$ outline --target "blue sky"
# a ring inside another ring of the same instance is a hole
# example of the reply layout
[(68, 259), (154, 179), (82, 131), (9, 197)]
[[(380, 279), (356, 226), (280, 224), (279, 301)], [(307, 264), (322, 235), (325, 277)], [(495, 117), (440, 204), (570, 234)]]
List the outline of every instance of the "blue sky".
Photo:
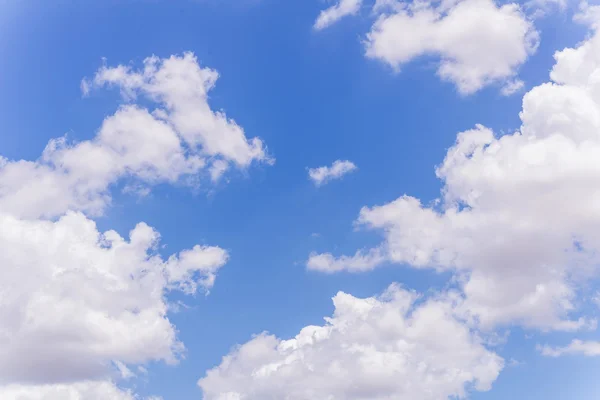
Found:
[[(539, 34), (539, 42), (508, 74), (462, 94), (457, 82), (440, 78), (436, 72), (446, 50), (441, 44), (403, 62), (398, 71), (386, 64), (386, 56), (366, 57), (367, 35), (376, 19), (404, 12), (396, 9), (378, 15), (365, 0), (354, 15), (347, 15), (321, 30), (313, 27), (320, 12), (336, 4), (324, 1), (214, 0), (0, 1), (0, 155), (7, 159), (0, 171), (17, 160), (38, 160), (50, 139), (65, 136), (74, 143), (93, 140), (105, 120), (126, 104), (152, 109), (159, 103), (140, 86), (136, 99), (123, 99), (124, 78), (94, 80), (102, 66), (130, 65), (130, 73), (143, 67), (144, 59), (155, 54), (160, 60), (192, 52), (200, 66), (218, 71), (219, 78), (207, 94), (211, 110), (222, 110), (242, 128), (246, 138), (262, 139), (265, 154), (276, 161), (257, 158), (246, 166), (200, 146), (197, 153), (208, 160), (226, 159), (230, 170), (212, 183), (204, 170), (197, 183), (187, 185), (185, 173), (175, 179), (146, 179), (144, 172), (126, 172), (109, 182), (100, 194), (111, 198), (99, 211), (72, 202), (55, 213), (43, 209), (56, 199), (43, 200), (48, 188), (35, 191), (41, 177), (12, 181), (0, 172), (0, 212), (8, 233), (0, 235), (4, 246), (16, 246), (44, 221), (55, 224), (69, 211), (95, 223), (99, 232), (114, 230), (125, 238), (141, 220), (160, 233), (160, 245), (146, 250), (166, 258), (195, 245), (217, 246), (228, 253), (228, 260), (218, 267), (214, 286), (190, 296), (170, 286), (180, 284), (171, 280), (159, 287), (153, 306), (181, 302), (178, 309), (156, 317), (171, 324), (185, 354), (175, 364), (165, 362), (165, 352), (118, 351), (100, 342), (81, 340), (94, 348), (53, 353), (49, 356), (26, 341), (42, 340), (43, 347), (62, 349), (69, 341), (66, 328), (55, 332), (34, 314), (48, 286), (61, 295), (46, 310), (50, 314), (68, 302), (72, 291), (55, 276), (23, 291), (23, 303), (0, 303), (6, 348), (0, 372), (19, 354), (41, 373), (0, 374), (10, 377), (0, 381), (3, 398), (27, 399), (79, 398), (44, 391), (53, 385), (71, 386), (74, 393), (94, 381), (117, 385), (141, 398), (203, 399), (197, 381), (264, 330), (281, 339), (293, 339), (304, 326), (321, 325), (334, 311), (332, 299), (340, 290), (359, 299), (378, 296), (394, 281), (425, 296), (413, 306), (418, 309), (428, 298), (443, 298), (456, 291), (467, 299), (444, 316), (471, 335), (468, 344), (477, 347), (478, 357), (453, 366), (456, 354), (435, 356), (431, 368), (464, 368), (463, 372), (491, 382), (490, 390), (472, 390), (474, 379), (453, 380), (453, 390), (443, 381), (428, 396), (421, 388), (328, 388), (300, 367), (292, 371), (304, 390), (275, 373), (263, 383), (247, 382), (223, 366), (219, 379), (205, 380), (205, 399), (283, 399), (281, 393), (290, 393), (291, 398), (445, 398), (466, 386), (469, 398), (486, 399), (596, 399), (599, 338), (594, 326), (599, 214), (588, 200), (598, 193), (597, 168), (591, 163), (576, 163), (577, 157), (561, 159), (556, 163), (577, 176), (566, 174), (566, 184), (554, 173), (536, 192), (537, 174), (512, 178), (533, 191), (522, 199), (508, 196), (522, 191), (516, 186), (497, 185), (486, 175), (473, 180), (463, 178), (479, 168), (450, 170), (445, 188), (459, 196), (475, 181), (487, 201), (469, 206), (482, 212), (472, 217), (520, 214), (527, 198), (539, 203), (541, 216), (531, 220), (547, 237), (533, 230), (530, 248), (543, 248), (549, 251), (527, 251), (529, 242), (499, 248), (516, 269), (501, 265), (493, 273), (471, 260), (488, 260), (488, 253), (441, 240), (438, 251), (450, 249), (456, 258), (446, 263), (432, 255), (424, 263), (405, 261), (414, 256), (399, 242), (418, 243), (415, 255), (437, 245), (423, 239), (393, 236), (425, 221), (405, 218), (401, 222), (392, 215), (382, 228), (371, 222), (371, 230), (355, 223), (363, 207), (383, 206), (406, 194), (421, 200), (418, 215), (440, 196), (445, 184), (435, 175), (459, 133), (483, 124), (499, 137), (522, 127), (523, 94), (550, 80), (554, 52), (580, 46), (584, 40), (594, 45), (595, 22), (573, 22), (580, 4), (556, 2), (520, 4), (514, 13)], [(494, 277), (510, 276), (535, 288), (538, 271), (557, 268), (561, 279), (538, 284), (566, 284), (571, 294), (551, 293), (549, 303), (572, 300), (574, 307), (555, 316), (532, 310), (500, 311), (492, 317), (462, 291), (463, 272), (488, 271)], [(589, 135), (592, 152), (595, 148), (596, 111), (592, 74), (554, 79), (557, 85), (577, 87), (591, 96), (589, 101), (559, 114), (564, 100), (543, 95), (527, 120), (535, 138), (562, 133), (567, 139)], [(3, 260), (4, 280), (18, 284), (30, 276), (46, 276), (44, 271), (69, 264), (72, 252), (54, 259), (24, 256), (36, 246), (29, 244)], [(308, 170), (348, 159), (358, 167), (319, 186), (309, 179)], [(490, 40), (486, 53), (466, 62), (479, 62), (502, 51), (509, 57), (512, 47), (502, 47), (505, 35), (497, 39), (484, 33), (467, 36), (474, 42)], [(358, 249), (386, 249), (382, 260), (364, 266), (365, 272), (348, 271)], [(495, 229), (499, 237), (522, 239), (518, 220), (472, 232), (476, 249), (477, 240)], [(127, 307), (73, 294), (74, 305), (93, 308), (89, 316)], [(505, 361), (493, 378), (478, 376), (480, 354), (495, 354)], [(19, 207), (24, 201), (8, 198), (26, 185), (42, 202), (34, 212)], [(562, 256), (564, 235), (577, 238), (585, 244), (580, 256)], [(233, 364), (248, 376), (269, 363), (252, 359)], [(510, 80), (521, 79), (525, 85), (515, 93), (505, 97), (500, 90)], [(320, 254), (332, 254), (331, 263), (312, 269), (309, 259)], [(575, 329), (561, 329), (561, 322), (584, 318), (586, 323)], [(464, 312), (489, 316), (490, 322), (467, 321)], [(119, 376), (114, 365), (123, 362), (135, 377)], [(575, 338), (596, 351), (565, 348)], [(10, 236), (10, 224), (25, 224), (23, 236)], [(14, 322), (11, 316), (26, 312), (36, 323)], [(137, 329), (126, 340), (150, 345)], [(84, 276), (88, 263), (78, 258), (72, 268)], [(127, 192), (128, 185), (142, 183), (145, 195)], [(399, 373), (397, 380), (421, 379), (412, 371)], [(90, 373), (74, 374), (79, 356)], [(66, 372), (53, 379), (46, 361)], [(444, 225), (442, 234), (459, 237), (463, 232)], [(88, 94), (82, 93), (82, 78), (95, 87)], [(91, 336), (94, 330), (83, 322), (75, 325)], [(416, 348), (434, 351), (412, 335)], [(487, 341), (494, 334), (506, 337), (497, 344)], [(111, 290), (100, 286), (98, 295), (111, 297)], [(83, 393), (84, 399), (116, 395)], [(557, 128), (544, 121), (567, 120)], [(327, 342), (320, 350), (325, 353), (336, 346)], [(424, 43), (443, 40), (425, 35)], [(438, 2), (427, 2), (431, 10), (438, 10)], [(575, 217), (564, 210), (582, 210)], [(35, 243), (45, 250), (53, 244)], [(552, 155), (538, 161), (552, 163)], [(184, 145), (186, 157), (194, 152)], [(434, 321), (426, 329), (439, 329)]]

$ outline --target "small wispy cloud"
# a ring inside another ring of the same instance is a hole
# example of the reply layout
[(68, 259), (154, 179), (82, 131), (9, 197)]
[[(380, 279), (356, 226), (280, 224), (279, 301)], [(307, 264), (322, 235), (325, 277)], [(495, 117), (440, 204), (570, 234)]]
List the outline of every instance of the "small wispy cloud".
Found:
[(316, 186), (320, 186), (332, 180), (341, 178), (345, 175), (357, 169), (357, 166), (353, 162), (346, 160), (337, 160), (330, 166), (323, 166), (316, 168), (311, 168), (308, 170), (309, 178), (313, 181)]

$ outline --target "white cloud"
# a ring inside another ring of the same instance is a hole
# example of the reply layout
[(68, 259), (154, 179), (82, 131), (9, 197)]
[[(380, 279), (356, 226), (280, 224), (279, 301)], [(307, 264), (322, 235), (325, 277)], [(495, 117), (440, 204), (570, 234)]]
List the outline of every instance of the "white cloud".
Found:
[(363, 0), (339, 0), (336, 4), (326, 9), (321, 11), (314, 25), (315, 30), (321, 30), (332, 25), (344, 17), (350, 15), (354, 15), (358, 13), (362, 4)]
[(11, 161), (0, 157), (0, 331), (0, 398), (17, 400), (140, 399), (136, 394), (116, 387), (112, 379), (128, 379), (136, 376), (132, 370), (145, 371), (143, 365), (156, 361), (177, 363), (185, 349), (168, 317), (169, 307), (167, 295), (176, 291), (186, 294), (207, 293), (214, 284), (217, 272), (227, 261), (229, 253), (218, 247), (198, 245), (164, 258), (159, 253), (159, 234), (144, 223), (137, 224), (126, 239), (114, 231), (99, 232), (91, 217), (100, 214), (111, 202), (111, 191), (117, 182), (125, 181), (123, 191), (148, 194), (151, 186), (160, 182), (195, 185), (203, 173), (215, 179), (231, 166), (245, 168), (254, 161), (270, 161), (260, 139), (247, 140), (242, 129), (221, 112), (213, 112), (207, 104), (207, 94), (217, 78), (216, 71), (200, 68), (191, 53), (163, 60), (155, 57), (145, 60), (143, 72), (134, 72), (129, 67), (101, 68), (94, 80), (81, 82), (84, 95), (106, 84), (118, 85), (129, 102), (143, 95), (161, 107), (151, 112), (140, 105), (126, 104), (104, 120), (94, 139), (70, 144), (65, 137), (51, 140), (38, 161)]
[[(487, 327), (503, 324), (519, 323), (527, 327), (570, 331), (595, 326), (594, 319), (570, 318), (583, 300), (578, 297), (579, 284), (599, 272), (600, 234), (597, 228), (600, 222), (600, 65), (600, 36), (596, 34), (577, 48), (556, 52), (556, 63), (551, 73), (552, 81), (534, 88), (524, 96), (520, 131), (497, 138), (490, 129), (480, 126), (459, 134), (436, 173), (443, 183), (442, 199), (432, 206), (424, 206), (420, 200), (406, 195), (381, 206), (362, 208), (357, 224), (383, 232), (385, 241), (371, 251), (366, 250), (353, 257), (334, 257), (329, 254), (313, 254), (307, 266), (323, 270), (365, 270), (374, 268), (385, 261), (411, 265), (416, 268), (431, 268), (454, 271), (464, 297), (463, 308), (465, 315)], [(381, 258), (369, 258), (364, 263), (364, 254), (383, 254)]]
[(510, 96), (522, 90), (524, 86), (524, 82), (522, 80), (516, 79), (515, 80), (509, 81), (501, 88), (501, 94), (505, 96)]
[(538, 34), (531, 23), (523, 14), (517, 4), (506, 4), (498, 7), (492, 0), (454, 0), (436, 3), (427, 1), (408, 4), (407, 3), (386, 1), (377, 3), (375, 10), (392, 9), (391, 13), (384, 13), (376, 21), (366, 39), (366, 53), (368, 57), (381, 60), (398, 70), (405, 64), (421, 56), (433, 56), (441, 58), (437, 73), (443, 79), (454, 83), (461, 94), (470, 94), (490, 84), (510, 82), (515, 76), (518, 69), (537, 48)]
[(177, 134), (167, 123), (157, 120), (146, 110), (132, 105), (121, 107), (113, 116), (105, 119), (97, 135), (93, 140), (70, 144), (64, 138), (54, 139), (49, 142), (41, 158), (36, 161), (10, 161), (0, 159), (0, 210), (28, 218), (59, 216), (67, 210), (81, 210), (93, 215), (100, 214), (110, 202), (109, 186), (120, 179), (127, 177), (151, 184), (158, 182), (177, 182), (181, 177), (198, 173), (204, 166), (204, 160), (197, 154), (187, 154)]
[(596, 356), (600, 356), (600, 342), (593, 341), (589, 341), (573, 340), (568, 346), (555, 348), (548, 346), (544, 346), (539, 348), (539, 349), (543, 355), (551, 357), (557, 357), (565, 355), (575, 355)]
[(312, 168), (308, 170), (309, 178), (313, 181), (316, 186), (320, 186), (332, 180), (339, 179), (345, 175), (356, 170), (357, 168), (355, 164), (347, 160), (337, 160), (330, 166), (324, 166), (316, 168)]
[(146, 59), (142, 70), (134, 71), (128, 66), (120, 65), (116, 67), (102, 67), (89, 84), (95, 87), (114, 85), (120, 88), (125, 99), (134, 99), (141, 94), (164, 106), (157, 114), (176, 130), (189, 147), (194, 150), (201, 150), (202, 154), (214, 157), (220, 157), (241, 167), (246, 167), (253, 161), (271, 161), (266, 154), (263, 142), (258, 138), (247, 139), (244, 130), (221, 111), (213, 111), (208, 104), (208, 92), (213, 89), (219, 76), (215, 70), (200, 67), (195, 56), (189, 52), (180, 57), (172, 56), (164, 60), (154, 56)]
[(367, 251), (358, 251), (352, 256), (347, 256), (335, 257), (328, 253), (323, 254), (311, 253), (307, 265), (308, 269), (328, 273), (332, 273), (346, 270), (347, 271), (356, 272), (369, 271), (387, 260), (385, 252), (378, 248), (374, 248)]
[(213, 112), (207, 102), (207, 92), (213, 87), (218, 75), (214, 70), (200, 68), (192, 54), (187, 53), (182, 57), (172, 57), (163, 61), (153, 56), (145, 61), (143, 72), (133, 72), (127, 67), (101, 68), (93, 81), (82, 84), (86, 91), (107, 84), (119, 85), (126, 96), (130, 99), (142, 93), (166, 108), (153, 112), (134, 104), (124, 105), (113, 115), (105, 119), (95, 138), (74, 144), (68, 143), (65, 137), (50, 141), (41, 158), (35, 161), (10, 161), (0, 157), (0, 210), (29, 218), (58, 216), (68, 210), (80, 210), (92, 215), (100, 214), (111, 201), (109, 187), (120, 179), (129, 178), (149, 185), (160, 182), (183, 183), (187, 180), (193, 183), (211, 159), (210, 174), (214, 181), (225, 171), (230, 163), (244, 169), (254, 160), (270, 162), (260, 138), (247, 140), (241, 127), (220, 112)]
[(600, 5), (591, 5), (586, 1), (582, 1), (579, 6), (579, 10), (573, 17), (574, 21), (582, 24), (587, 25), (595, 29), (599, 28), (600, 18)]
[(451, 304), (445, 300), (433, 299), (418, 303), (416, 294), (392, 285), (381, 297), (360, 299), (341, 292), (333, 298), (335, 310), (324, 326), (307, 326), (293, 339), (281, 340), (264, 332), (235, 349), (225, 357), (220, 365), (211, 370), (198, 382), (204, 393), (205, 399), (236, 399), (240, 400), (271, 399), (391, 399), (436, 400), (453, 396), (463, 398), (469, 389), (480, 391), (488, 391), (503, 367), (503, 359), (484, 347), (480, 338), (454, 317)]
[(176, 362), (184, 347), (177, 339), (175, 329), (167, 317), (166, 293), (174, 289), (194, 294), (198, 286), (208, 290), (213, 285), (216, 272), (227, 261), (227, 252), (217, 247), (195, 247), (163, 260), (156, 252), (159, 234), (144, 223), (137, 224), (126, 240), (113, 231), (98, 233), (94, 222), (79, 213), (70, 212), (56, 221), (25, 220), (0, 214), (0, 243), (3, 250), (0, 254), (0, 294), (0, 383), (23, 382), (51, 383), (103, 378), (111, 371), (113, 361), (123, 366), (158, 360)]

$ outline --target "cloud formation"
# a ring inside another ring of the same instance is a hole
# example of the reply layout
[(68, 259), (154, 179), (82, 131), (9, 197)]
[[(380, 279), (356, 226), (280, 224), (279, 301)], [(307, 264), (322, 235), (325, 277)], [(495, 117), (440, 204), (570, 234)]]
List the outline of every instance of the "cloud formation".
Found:
[(356, 170), (357, 168), (355, 164), (350, 161), (346, 160), (337, 160), (330, 166), (323, 166), (316, 168), (312, 168), (308, 170), (309, 178), (316, 186), (321, 186), (331, 181), (331, 180), (340, 179), (345, 175)]
[[(91, 215), (99, 215), (111, 201), (110, 186), (124, 179), (139, 183), (142, 188), (163, 182), (190, 185), (196, 185), (204, 171), (215, 182), (232, 164), (239, 168), (246, 168), (254, 161), (272, 162), (259, 138), (247, 139), (242, 128), (222, 112), (212, 112), (207, 101), (207, 93), (214, 85), (218, 76), (216, 71), (200, 67), (195, 57), (189, 52), (180, 57), (174, 56), (167, 59), (152, 57), (145, 60), (143, 71), (132, 71), (129, 66), (102, 67), (91, 81), (84, 81), (83, 88), (86, 93), (93, 89), (108, 85), (118, 86), (128, 102), (120, 107), (115, 114), (107, 117), (94, 139), (69, 144), (65, 137), (51, 140), (40, 158), (34, 161), (21, 160), (13, 161), (0, 157), (0, 210), (26, 218), (55, 217), (69, 210), (79, 210)], [(131, 102), (142, 94), (159, 106), (153, 111)]]
[(340, 292), (333, 298), (335, 312), (323, 326), (306, 326), (293, 339), (282, 340), (266, 333), (261, 334), (235, 349), (225, 357), (220, 365), (212, 369), (198, 382), (207, 400), (310, 399), (384, 400), (392, 399), (436, 400), (454, 396), (462, 398), (471, 390), (488, 391), (504, 365), (502, 358), (485, 348), (480, 338), (463, 323), (455, 318), (452, 302), (445, 299), (430, 298), (422, 303), (415, 293), (393, 285), (379, 297), (362, 299)]
[(516, 323), (531, 328), (564, 330), (569, 331), (595, 326), (595, 319), (571, 317), (586, 299), (580, 297), (578, 289), (588, 278), (598, 274), (600, 237), (597, 228), (600, 223), (600, 87), (596, 78), (600, 67), (597, 55), (600, 50), (600, 36), (596, 33), (576, 48), (568, 48), (555, 54), (556, 63), (550, 73), (551, 81), (534, 88), (523, 97), (522, 126), (518, 131), (500, 137), (481, 124), (460, 134), (435, 172), (443, 183), (441, 200), (425, 206), (419, 199), (406, 195), (384, 205), (362, 208), (356, 224), (382, 232), (385, 240), (376, 248), (359, 251), (355, 256), (336, 257), (328, 253), (310, 255), (309, 268), (332, 272), (341, 270), (365, 271), (387, 262), (409, 265), (415, 268), (430, 268), (453, 271), (464, 297), (464, 316), (485, 327)]
[(499, 6), (492, 0), (461, 0), (446, 2), (423, 2), (409, 3), (392, 1), (378, 2), (374, 10), (382, 13), (377, 19), (367, 36), (365, 43), (367, 57), (380, 60), (398, 71), (406, 64), (422, 56), (431, 56), (440, 60), (437, 73), (440, 78), (453, 83), (461, 94), (471, 94), (490, 84), (500, 84), (506, 87), (504, 94), (510, 94), (516, 88), (514, 79), (518, 69), (536, 49), (539, 40), (538, 34), (533, 25), (522, 12), (519, 5), (512, 3)]
[[(114, 114), (106, 118), (94, 138), (71, 144), (64, 138), (50, 140), (41, 157), (34, 161), (0, 159), (0, 295), (0, 398), (12, 400), (140, 399), (133, 392), (120, 389), (114, 382), (133, 377), (130, 367), (157, 361), (176, 364), (186, 350), (168, 316), (168, 294), (175, 292), (186, 294), (207, 293), (214, 284), (217, 272), (228, 261), (228, 252), (218, 246), (199, 245), (165, 256), (159, 251), (160, 234), (142, 221), (125, 238), (113, 230), (100, 233), (91, 217), (99, 215), (111, 204), (111, 191), (117, 183), (125, 184), (125, 190), (147, 193), (153, 184), (166, 183), (195, 186), (204, 173), (214, 181), (230, 167), (246, 168), (254, 161), (271, 162), (259, 138), (246, 139), (243, 129), (221, 112), (212, 111), (207, 102), (207, 93), (213, 87), (218, 75), (214, 70), (200, 67), (191, 53), (165, 59), (149, 57), (140, 72), (124, 66), (101, 68), (92, 80), (84, 80), (81, 87), (85, 94), (107, 85), (120, 87), (125, 102)], [(151, 111), (144, 106), (149, 101), (158, 107)], [(143, 95), (144, 102), (135, 103)]]
[(321, 30), (326, 28), (332, 25), (344, 17), (350, 15), (354, 15), (358, 13), (362, 4), (363, 0), (339, 0), (336, 4), (326, 9), (321, 11), (317, 19), (314, 24), (314, 29)]
[(0, 242), (4, 250), (0, 256), (0, 288), (2, 295), (0, 319), (0, 383), (13, 382), (53, 383), (81, 379), (101, 378), (108, 375), (113, 360), (128, 364), (142, 364), (156, 359), (174, 363), (185, 347), (176, 339), (176, 330), (167, 317), (167, 304), (164, 296), (171, 289), (195, 294), (197, 286), (207, 289), (213, 286), (216, 272), (227, 261), (227, 252), (217, 247), (195, 247), (163, 259), (156, 253), (158, 233), (143, 223), (137, 225), (126, 240), (113, 231), (98, 233), (94, 222), (79, 213), (70, 212), (55, 222), (22, 220), (8, 215), (0, 215)]
[(564, 347), (552, 347), (547, 345), (539, 347), (540, 352), (545, 356), (554, 357), (558, 357), (566, 355), (583, 355), (593, 357), (600, 356), (600, 342), (596, 341), (582, 341), (575, 339), (570, 344)]

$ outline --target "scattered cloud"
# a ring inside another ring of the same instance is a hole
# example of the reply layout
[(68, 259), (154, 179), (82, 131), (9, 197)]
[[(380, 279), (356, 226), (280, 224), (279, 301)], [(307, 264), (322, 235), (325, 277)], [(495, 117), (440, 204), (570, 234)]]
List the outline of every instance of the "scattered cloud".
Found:
[(347, 256), (335, 257), (329, 253), (318, 254), (312, 252), (306, 265), (308, 269), (327, 273), (332, 273), (341, 271), (360, 272), (368, 271), (373, 269), (387, 260), (385, 253), (379, 248), (374, 248), (365, 252), (360, 250), (356, 252), (353, 256)]
[(598, 29), (600, 22), (600, 5), (591, 5), (586, 1), (582, 1), (579, 6), (579, 11), (574, 15), (573, 19), (574, 21), (588, 26), (594, 29)]
[(530, 328), (570, 331), (596, 327), (594, 318), (570, 318), (580, 302), (578, 287), (589, 278), (598, 274), (600, 237), (597, 227), (600, 223), (599, 195), (600, 165), (600, 92), (595, 81), (599, 66), (600, 35), (596, 34), (575, 48), (568, 48), (555, 54), (556, 63), (551, 72), (551, 81), (531, 89), (523, 98), (522, 127), (516, 132), (499, 137), (481, 124), (460, 134), (435, 172), (443, 183), (441, 200), (433, 206), (424, 206), (419, 199), (406, 195), (384, 205), (362, 208), (356, 224), (382, 232), (385, 241), (373, 249), (362, 251), (353, 256), (334, 257), (330, 254), (312, 254), (308, 261), (309, 268), (332, 272), (344, 269), (352, 271), (372, 269), (385, 262), (404, 264), (414, 267), (453, 271), (464, 296), (461, 306), (465, 317), (485, 327), (517, 323)]
[(102, 66), (90, 82), (90, 87), (115, 86), (120, 88), (124, 98), (132, 100), (141, 95), (145, 96), (161, 105), (156, 117), (164, 120), (174, 127), (181, 139), (193, 150), (201, 150), (202, 154), (214, 157), (219, 157), (240, 167), (246, 167), (253, 161), (271, 161), (267, 155), (262, 140), (256, 137), (248, 140), (243, 129), (221, 111), (213, 111), (208, 104), (208, 92), (213, 89), (219, 76), (217, 71), (207, 68), (202, 68), (193, 54), (188, 52), (180, 56), (172, 56), (163, 60), (155, 56), (145, 59), (143, 69), (136, 71), (127, 66), (121, 65), (114, 67)]
[(594, 341), (589, 341), (573, 340), (568, 346), (564, 347), (557, 347), (543, 346), (539, 347), (539, 350), (543, 355), (551, 357), (557, 357), (565, 355), (575, 355), (596, 356), (600, 356), (600, 342)]
[[(170, 309), (167, 295), (176, 292), (191, 295), (208, 292), (214, 285), (217, 272), (228, 261), (228, 252), (219, 247), (198, 245), (165, 257), (160, 252), (160, 234), (143, 222), (136, 225), (126, 239), (112, 229), (101, 233), (91, 217), (99, 215), (112, 203), (111, 192), (117, 182), (124, 183), (123, 191), (146, 195), (156, 183), (186, 184), (205, 173), (214, 179), (229, 167), (246, 168), (253, 162), (271, 162), (260, 138), (246, 139), (243, 129), (221, 112), (212, 111), (207, 102), (207, 92), (213, 87), (218, 75), (215, 71), (200, 67), (191, 53), (166, 59), (148, 58), (139, 72), (123, 66), (101, 68), (93, 79), (83, 81), (81, 86), (84, 96), (103, 86), (119, 86), (126, 103), (105, 119), (94, 138), (75, 143), (68, 142), (66, 137), (51, 140), (36, 161), (0, 159), (0, 280), (0, 398), (13, 400), (142, 399), (132, 392), (118, 388), (113, 380), (131, 379), (148, 362), (161, 361), (171, 364), (178, 362), (185, 350), (168, 315)], [(152, 111), (146, 108), (148, 101), (158, 107)], [(143, 95), (144, 101), (134, 103)]]
[(314, 29), (321, 30), (326, 28), (332, 25), (344, 17), (350, 15), (354, 15), (358, 13), (362, 4), (363, 0), (339, 0), (336, 4), (326, 9), (321, 11), (314, 25)]
[(520, 91), (524, 88), (524, 83), (522, 80), (516, 79), (515, 80), (509, 81), (501, 88), (501, 94), (505, 96), (510, 96)]
[(330, 166), (324, 166), (316, 168), (312, 168), (308, 170), (310, 181), (311, 179), (316, 186), (321, 186), (327, 183), (332, 180), (341, 179), (345, 175), (356, 170), (357, 168), (355, 164), (347, 160), (337, 160)]
[(420, 303), (415, 293), (393, 285), (379, 297), (362, 299), (340, 292), (333, 298), (335, 310), (323, 326), (306, 326), (293, 339), (282, 340), (266, 333), (258, 335), (248, 342), (236, 348), (224, 358), (220, 365), (208, 371), (198, 383), (204, 393), (205, 399), (264, 399), (268, 398), (371, 399), (409, 398), (417, 400), (435, 400), (452, 397), (463, 398), (469, 390), (488, 391), (505, 364), (503, 359), (483, 346), (481, 339), (463, 323), (454, 317), (452, 301), (432, 298)]
[(422, 56), (435, 56), (441, 59), (437, 72), (440, 78), (455, 84), (459, 92), (466, 95), (473, 93), (488, 85), (496, 83), (503, 84), (513, 81), (518, 69), (537, 48), (539, 36), (532, 23), (525, 16), (517, 4), (511, 3), (498, 6), (491, 0), (467, 0), (444, 2), (419, 2), (411, 3), (388, 1), (376, 3), (375, 11), (394, 10), (390, 12), (383, 12), (374, 24), (365, 41), (367, 56), (385, 62), (399, 72), (403, 65)]

